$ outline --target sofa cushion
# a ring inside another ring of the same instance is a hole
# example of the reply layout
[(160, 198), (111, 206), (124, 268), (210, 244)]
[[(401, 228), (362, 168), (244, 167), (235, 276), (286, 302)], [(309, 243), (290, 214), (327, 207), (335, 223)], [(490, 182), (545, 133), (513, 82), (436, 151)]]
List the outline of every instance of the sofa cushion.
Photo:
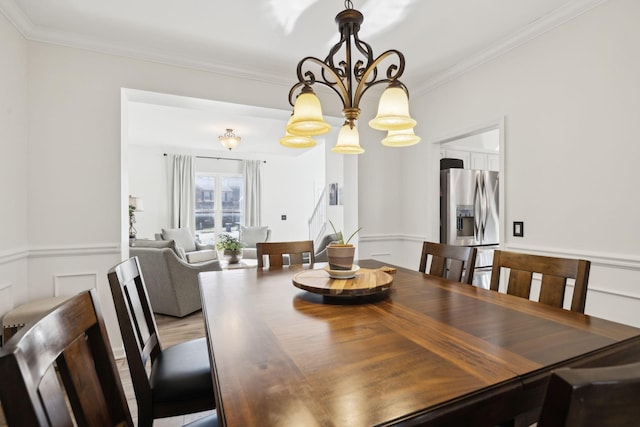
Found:
[(218, 259), (217, 253), (218, 252), (214, 250), (209, 249), (205, 250), (201, 250), (193, 252), (185, 253), (187, 260), (190, 264), (204, 262)]
[(266, 242), (268, 239), (268, 226), (247, 227), (241, 226), (240, 229), (240, 240), (244, 247), (249, 248), (255, 248), (257, 242)]
[(176, 229), (162, 229), (162, 235), (164, 240), (174, 240), (176, 245), (181, 248), (186, 252), (191, 252), (196, 250), (195, 240), (189, 228), (178, 228)]

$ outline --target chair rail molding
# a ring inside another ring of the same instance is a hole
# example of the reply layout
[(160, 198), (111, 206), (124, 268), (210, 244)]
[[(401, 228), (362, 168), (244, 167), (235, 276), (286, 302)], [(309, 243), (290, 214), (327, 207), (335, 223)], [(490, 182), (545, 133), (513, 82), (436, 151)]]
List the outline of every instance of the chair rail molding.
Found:
[(29, 253), (29, 249), (26, 247), (20, 247), (12, 250), (5, 251), (0, 253), (0, 265), (6, 264), (28, 258)]
[(75, 245), (53, 246), (38, 246), (29, 248), (28, 253), (29, 258), (64, 256), (91, 255), (112, 254), (120, 255), (121, 247), (120, 243), (95, 243), (97, 244)]
[(552, 256), (581, 258), (590, 260), (592, 265), (614, 268), (621, 268), (636, 271), (640, 271), (640, 256), (628, 254), (622, 254), (594, 251), (585, 251), (562, 248), (555, 248), (539, 246), (511, 244), (506, 244), (503, 249), (510, 250), (528, 252), (541, 255)]

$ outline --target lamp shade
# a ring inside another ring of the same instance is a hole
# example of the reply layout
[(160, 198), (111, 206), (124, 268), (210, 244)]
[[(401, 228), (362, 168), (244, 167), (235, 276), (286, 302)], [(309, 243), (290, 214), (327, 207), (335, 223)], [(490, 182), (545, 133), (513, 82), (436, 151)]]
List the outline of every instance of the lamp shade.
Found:
[(294, 113), (286, 129), (291, 135), (308, 136), (313, 136), (327, 133), (331, 127), (328, 123), (324, 121), (322, 113), (322, 108), (319, 100), (315, 94), (310, 91), (303, 91), (296, 99), (294, 107)]
[(421, 138), (415, 135), (413, 128), (402, 130), (390, 130), (385, 138), (381, 141), (383, 145), (393, 147), (402, 147), (414, 145), (420, 142)]
[(232, 129), (226, 129), (226, 131), (223, 135), (219, 136), (219, 141), (226, 149), (230, 150), (236, 147), (241, 141), (241, 137), (235, 135)]
[(312, 147), (316, 145), (316, 141), (310, 137), (306, 136), (292, 135), (287, 132), (286, 135), (279, 140), (280, 144), (286, 147), (293, 148), (307, 148)]
[(342, 127), (339, 133), (337, 143), (330, 151), (341, 154), (360, 154), (365, 151), (359, 144), (359, 134), (356, 126), (348, 123), (345, 123)]
[(401, 130), (415, 127), (417, 123), (414, 119), (409, 116), (409, 111), (408, 98), (407, 94), (403, 88), (399, 86), (390, 86), (385, 89), (380, 99), (377, 116), (368, 123), (374, 129), (387, 131), (392, 130)]
[(143, 200), (143, 199), (139, 197), (129, 196), (129, 206), (133, 206), (134, 207), (136, 212), (140, 212), (144, 211)]

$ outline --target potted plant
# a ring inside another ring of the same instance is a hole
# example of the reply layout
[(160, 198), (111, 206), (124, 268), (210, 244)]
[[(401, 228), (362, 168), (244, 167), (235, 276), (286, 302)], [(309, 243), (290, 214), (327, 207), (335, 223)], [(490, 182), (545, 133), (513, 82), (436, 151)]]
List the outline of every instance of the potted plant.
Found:
[(345, 242), (343, 232), (338, 232), (332, 222), (329, 221), (334, 232), (340, 239), (336, 242), (332, 243), (327, 246), (327, 256), (329, 264), (329, 268), (332, 270), (351, 270), (353, 267), (353, 263), (355, 252), (355, 247), (349, 243), (354, 236), (360, 231), (362, 227), (360, 227), (348, 237), (348, 238)]
[(238, 239), (228, 234), (222, 234), (218, 236), (218, 240), (216, 244), (216, 249), (223, 252), (223, 256), (226, 261), (230, 264), (238, 263), (242, 255), (242, 249), (243, 245)]

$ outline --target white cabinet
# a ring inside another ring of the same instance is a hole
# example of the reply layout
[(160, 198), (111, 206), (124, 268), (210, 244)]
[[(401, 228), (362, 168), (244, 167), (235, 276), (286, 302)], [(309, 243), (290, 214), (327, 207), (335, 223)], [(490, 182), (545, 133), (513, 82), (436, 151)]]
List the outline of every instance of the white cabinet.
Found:
[(447, 149), (449, 148), (441, 150), (441, 157), (463, 159), (464, 169), (471, 169), (486, 170), (499, 171), (499, 154), (476, 151), (463, 150), (459, 149)]
[(463, 161), (464, 168), (469, 169), (470, 161), (470, 153), (469, 151), (449, 149), (445, 149), (444, 152), (444, 157), (449, 158), (462, 159)]
[(499, 155), (497, 154), (487, 154), (487, 169), (490, 170), (495, 171), (499, 171), (500, 169)]

